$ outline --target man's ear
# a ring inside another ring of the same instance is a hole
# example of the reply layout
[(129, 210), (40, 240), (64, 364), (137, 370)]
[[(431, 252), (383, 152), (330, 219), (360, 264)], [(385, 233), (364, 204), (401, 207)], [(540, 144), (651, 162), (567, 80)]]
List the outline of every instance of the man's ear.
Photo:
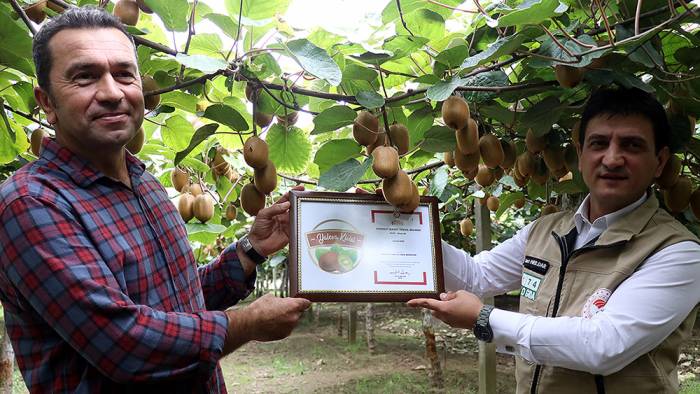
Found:
[(661, 174), (665, 165), (669, 159), (671, 154), (670, 152), (670, 148), (668, 146), (664, 146), (657, 154), (658, 166), (655, 172), (655, 178), (658, 178)]
[(55, 110), (55, 106), (52, 98), (50, 94), (41, 87), (38, 86), (34, 88), (34, 94), (36, 101), (44, 112), (46, 115), (47, 122), (54, 125), (57, 121), (57, 118)]

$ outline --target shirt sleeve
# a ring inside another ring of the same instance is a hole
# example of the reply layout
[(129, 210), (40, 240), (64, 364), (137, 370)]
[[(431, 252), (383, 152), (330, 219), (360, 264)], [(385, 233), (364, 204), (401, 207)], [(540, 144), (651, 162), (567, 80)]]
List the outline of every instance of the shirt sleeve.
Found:
[(245, 298), (253, 291), (257, 273), (255, 270), (247, 279), (243, 268), (236, 252), (236, 242), (226, 248), (215, 260), (208, 264), (198, 268), (200, 278), (205, 301), (208, 310), (223, 310), (235, 304), (239, 301)]
[(78, 222), (67, 209), (59, 209), (52, 203), (35, 198), (24, 197), (9, 203), (0, 216), (0, 267), (24, 305), (46, 321), (46, 325), (106, 376), (119, 383), (128, 383), (197, 376), (209, 377), (214, 371), (221, 356), (227, 329), (228, 317), (222, 312), (180, 313), (155, 310), (146, 305), (137, 305), (123, 292), (109, 267), (96, 250)]
[(611, 296), (603, 310), (588, 319), (581, 317), (566, 317), (546, 318), (494, 309), (489, 319), (494, 333), (494, 342), (535, 363), (583, 371), (595, 374), (608, 375), (620, 370), (642, 355), (654, 349), (677, 328), (700, 301), (700, 245), (690, 241), (686, 241), (665, 248), (649, 257), (637, 271), (620, 285)]
[(513, 237), (497, 245), (493, 249), (482, 252), (473, 257), (464, 251), (456, 248), (442, 241), (443, 265), (446, 289), (452, 291), (463, 289), (471, 292), (482, 298), (502, 294), (508, 291), (516, 289), (520, 286), (522, 275), (522, 264), (525, 254), (525, 248), (532, 223), (517, 231)]

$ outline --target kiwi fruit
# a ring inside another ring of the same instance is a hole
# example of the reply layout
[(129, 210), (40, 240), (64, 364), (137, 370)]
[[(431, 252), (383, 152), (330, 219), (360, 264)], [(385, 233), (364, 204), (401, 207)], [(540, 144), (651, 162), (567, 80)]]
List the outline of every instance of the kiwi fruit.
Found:
[(251, 216), (256, 216), (259, 211), (265, 207), (265, 195), (260, 192), (252, 183), (248, 183), (241, 189), (240, 200), (241, 206), (246, 213)]
[(243, 154), (245, 162), (252, 168), (263, 168), (267, 164), (269, 152), (267, 142), (256, 136), (251, 136), (245, 141), (243, 149)]
[(195, 197), (189, 193), (185, 193), (180, 196), (178, 202), (178, 210), (184, 222), (189, 222), (194, 216), (193, 203), (194, 205)]
[(223, 148), (219, 147), (216, 151), (214, 158), (210, 164), (212, 169), (217, 176), (225, 176), (230, 169), (230, 166), (223, 156), (226, 152)]
[(412, 193), (411, 198), (408, 203), (402, 205), (397, 207), (402, 213), (412, 213), (419, 206), (420, 202), (420, 195), (417, 187), (415, 183), (411, 182), (412, 188)]
[(675, 185), (664, 191), (664, 200), (669, 211), (675, 214), (679, 213), (686, 209), (689, 205), (692, 192), (692, 184), (690, 180), (687, 176), (680, 176)]
[(353, 138), (361, 145), (366, 146), (370, 145), (376, 141), (378, 137), (379, 125), (379, 119), (368, 111), (360, 111), (357, 116), (353, 124)]
[(245, 90), (245, 95), (248, 101), (252, 103), (256, 101), (257, 95), (257, 89), (250, 83), (246, 83)]
[(529, 180), (529, 177), (524, 177), (526, 176), (520, 177), (514, 176), (513, 178), (515, 183), (518, 187), (522, 188), (526, 186)]
[(202, 194), (195, 197), (193, 204), (193, 209), (194, 217), (200, 221), (201, 223), (205, 223), (213, 217), (214, 213), (214, 204), (213, 200), (211, 196), (207, 194)]
[(231, 183), (235, 183), (239, 178), (240, 177), (239, 175), (233, 168), (229, 167), (229, 168), (227, 171), (224, 175), (227, 179), (228, 178)]
[(535, 160), (536, 163), (535, 168), (535, 172), (531, 176), (534, 182), (540, 185), (545, 185), (550, 176), (549, 171), (543, 159), (538, 156)]
[(30, 138), (31, 152), (36, 156), (40, 156), (42, 149), (42, 144), (43, 138), (47, 135), (46, 131), (42, 128), (38, 128), (32, 132)]
[(528, 151), (533, 154), (536, 154), (544, 150), (546, 146), (546, 136), (536, 136), (532, 129), (528, 129), (526, 136), (526, 146)]
[(500, 205), (499, 199), (498, 198), (494, 196), (489, 196), (486, 202), (486, 205), (489, 210), (493, 212), (497, 211)]
[(584, 69), (565, 65), (555, 65), (555, 75), (557, 80), (562, 87), (568, 88), (572, 88), (578, 85), (583, 79)]
[(495, 181), (497, 181), (501, 179), (505, 173), (505, 171), (499, 166), (492, 170), (493, 176), (494, 174)]
[(500, 166), (503, 162), (504, 158), (504, 152), (501, 144), (498, 138), (492, 134), (484, 134), (479, 140), (479, 146), (480, 154), (484, 163), (489, 168), (493, 169)]
[(480, 154), (478, 150), (474, 153), (466, 155), (458, 151), (454, 151), (454, 157), (455, 163), (458, 169), (465, 173), (470, 171), (471, 169), (475, 169), (478, 167), (480, 159)]
[(455, 134), (457, 143), (457, 147), (460, 152), (466, 155), (474, 153), (479, 150), (479, 146), (478, 123), (469, 117), (467, 127), (455, 130)]
[(664, 166), (660, 175), (656, 180), (656, 184), (662, 189), (670, 189), (675, 185), (679, 178), (682, 165), (680, 158), (676, 155), (672, 154), (667, 161)]
[(465, 171), (462, 171), (463, 175), (466, 179), (473, 180), (474, 180), (476, 176), (478, 173), (478, 167), (474, 167)]
[[(157, 82), (151, 76), (147, 75), (142, 75), (142, 89), (144, 93), (146, 92), (155, 91), (159, 89)], [(144, 105), (147, 110), (152, 110), (156, 108), (160, 102), (160, 95), (151, 95), (147, 96), (144, 96)]]
[(448, 167), (452, 168), (456, 167), (455, 166), (454, 152), (450, 151), (444, 153), (444, 163), (448, 165)]
[(441, 111), (443, 120), (446, 125), (456, 130), (466, 127), (469, 119), (470, 119), (470, 112), (468, 104), (462, 97), (456, 96), (451, 96), (443, 102), (442, 109)]
[(460, 230), (461, 234), (465, 237), (469, 237), (473, 232), (474, 226), (472, 221), (468, 218), (464, 218), (464, 219), (460, 221)]
[(260, 128), (264, 128), (270, 125), (272, 121), (274, 116), (271, 114), (269, 114), (259, 111), (256, 110), (253, 115), (255, 124)]
[(535, 157), (530, 152), (525, 151), (517, 157), (516, 162), (516, 168), (520, 174), (524, 177), (532, 176), (534, 174), (536, 167), (536, 162)]
[(389, 137), (392, 143), (397, 149), (399, 155), (403, 155), (407, 153), (409, 148), (410, 143), (408, 130), (406, 126), (400, 123), (394, 123), (389, 128)]
[(254, 184), (258, 191), (264, 194), (268, 194), (272, 192), (276, 187), (277, 183), (277, 177), (276, 168), (274, 164), (269, 160), (264, 168), (258, 168), (254, 169)]
[(550, 171), (554, 173), (560, 169), (565, 167), (565, 162), (564, 151), (561, 147), (557, 146), (547, 146), (543, 151), (542, 156), (546, 165)]
[(171, 182), (174, 188), (179, 192), (183, 192), (183, 188), (189, 184), (189, 178), (188, 173), (176, 167), (171, 171)]
[(485, 165), (479, 165), (477, 174), (475, 178), (477, 183), (483, 187), (491, 186), (495, 181), (495, 177), (492, 171)]
[(376, 148), (380, 146), (386, 146), (387, 134), (381, 126), (377, 135), (377, 138), (374, 143), (371, 144), (366, 146), (367, 155), (371, 155)]
[(516, 149), (515, 145), (513, 141), (502, 140), (500, 141), (504, 155), (504, 159), (500, 166), (502, 169), (507, 170), (513, 167), (515, 163), (516, 157)]
[(281, 116), (279, 115), (276, 116), (277, 120), (277, 122), (284, 126), (291, 126), (293, 125), (297, 122), (299, 114), (297, 111), (293, 111)]
[(199, 196), (199, 195), (203, 194), (203, 191), (202, 186), (196, 183), (192, 183), (194, 184), (190, 184), (189, 187), (188, 192), (194, 196), (195, 197)]
[(520, 209), (524, 207), (526, 201), (524, 197), (522, 197), (514, 201), (513, 206), (514, 206), (518, 209)]
[(46, 3), (46, 7), (59, 14), (64, 12), (66, 10), (63, 7), (51, 1), (47, 1)]
[(410, 203), (413, 196), (413, 190), (412, 185), (413, 183), (408, 175), (403, 170), (399, 170), (394, 177), (383, 179), (382, 186), (384, 196), (387, 202), (396, 207), (402, 206)]
[(399, 154), (395, 148), (386, 146), (379, 146), (372, 153), (373, 159), (372, 168), (376, 175), (382, 178), (390, 178), (396, 176), (400, 168), (399, 165)]
[(540, 217), (544, 216), (549, 214), (558, 212), (559, 210), (557, 206), (553, 204), (547, 204), (543, 206), (540, 213)]
[(145, 0), (136, 0), (136, 2), (138, 6), (141, 11), (148, 14), (152, 14), (153, 12), (153, 10), (145, 4)]
[(696, 218), (700, 220), (700, 188), (698, 188), (691, 194), (690, 201), (690, 206), (692, 211)]
[(127, 25), (134, 26), (137, 24), (139, 16), (139, 7), (135, 0), (118, 0), (115, 5), (113, 11), (114, 15), (121, 20), (121, 22)]
[(230, 203), (227, 207), (225, 212), (225, 216), (227, 220), (232, 221), (236, 219), (237, 213), (237, 209), (233, 203)]
[(572, 144), (568, 144), (564, 151), (564, 161), (566, 169), (571, 172), (575, 172), (578, 168), (578, 154), (576, 149), (576, 145)]
[(143, 147), (145, 140), (145, 133), (142, 127), (140, 127), (134, 137), (127, 143), (125, 147), (130, 153), (134, 155), (140, 152)]
[(23, 9), (28, 18), (34, 22), (38, 24), (42, 22), (46, 18), (46, 14), (44, 10), (46, 8), (47, 0), (41, 0)]

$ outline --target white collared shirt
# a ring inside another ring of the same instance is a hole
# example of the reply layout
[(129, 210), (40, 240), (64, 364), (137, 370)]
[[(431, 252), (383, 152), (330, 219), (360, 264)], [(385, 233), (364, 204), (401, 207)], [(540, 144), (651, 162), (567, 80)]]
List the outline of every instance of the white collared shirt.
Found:
[[(495, 309), (490, 316), (490, 324), (494, 333), (494, 342), (500, 351), (516, 354), (533, 363), (567, 368), (605, 375), (614, 373), (657, 346), (677, 328), (700, 300), (700, 245), (687, 240), (665, 248), (647, 258), (632, 275), (621, 284), (610, 297), (604, 309), (590, 318), (576, 317), (542, 317)], [(531, 227), (530, 223), (518, 231), (514, 236), (490, 250), (480, 253), (473, 257), (443, 241), (442, 246), (446, 289), (451, 290), (465, 289), (481, 297), (497, 295), (520, 288), (525, 247)], [(647, 195), (618, 211), (598, 218), (592, 224), (588, 219), (588, 196), (575, 213), (574, 220), (579, 234), (576, 244), (577, 249), (599, 235), (618, 218), (642, 204)]]

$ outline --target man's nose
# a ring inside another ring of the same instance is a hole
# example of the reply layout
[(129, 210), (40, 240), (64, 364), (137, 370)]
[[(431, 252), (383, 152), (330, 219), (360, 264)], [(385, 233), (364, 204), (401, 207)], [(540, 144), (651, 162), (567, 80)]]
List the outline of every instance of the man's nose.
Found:
[(621, 150), (614, 144), (610, 144), (603, 157), (602, 161), (604, 166), (608, 168), (616, 168), (622, 166), (624, 163), (624, 157)]
[(104, 103), (117, 103), (124, 98), (124, 94), (120, 87), (118, 82), (113, 78), (111, 74), (108, 73), (102, 77), (98, 83), (96, 97), (97, 100)]

